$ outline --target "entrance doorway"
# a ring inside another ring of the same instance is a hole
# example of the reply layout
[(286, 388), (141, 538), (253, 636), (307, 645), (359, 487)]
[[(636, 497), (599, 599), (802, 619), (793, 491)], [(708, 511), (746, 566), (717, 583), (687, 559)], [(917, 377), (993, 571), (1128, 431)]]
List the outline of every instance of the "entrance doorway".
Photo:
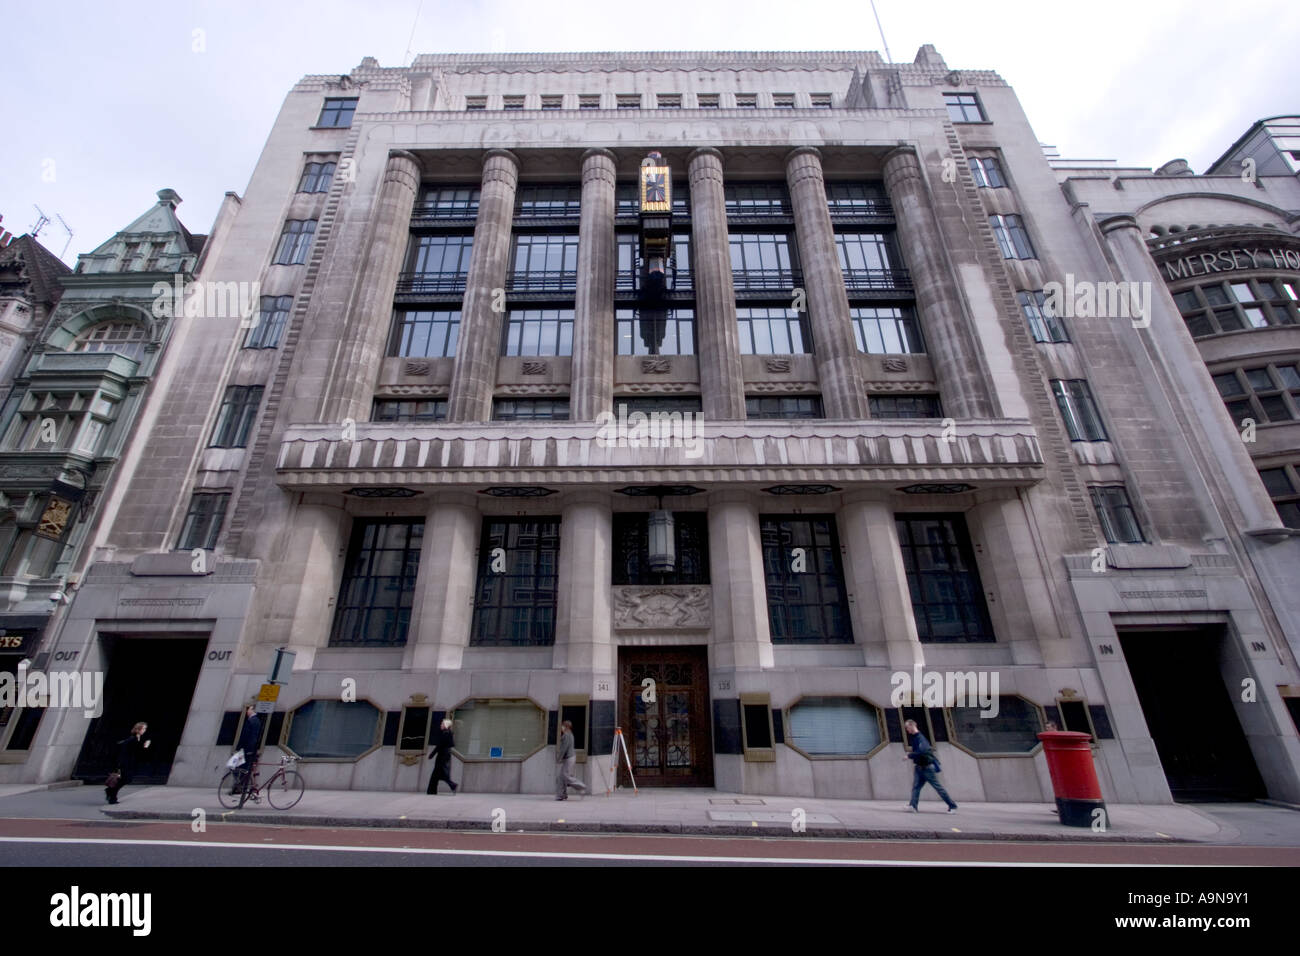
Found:
[(1174, 799), (1182, 802), (1252, 800), (1267, 794), (1224, 680), (1221, 662), (1228, 637), (1223, 626), (1193, 630), (1119, 631), (1120, 641), (1141, 706)]
[(102, 716), (92, 719), (72, 777), (100, 783), (117, 765), (118, 742), (128, 736), (135, 723), (142, 721), (149, 724), (146, 739), (152, 740), (131, 780), (138, 784), (166, 784), (185, 725), (207, 644), (206, 638), (180, 638), (172, 636), (128, 637), (108, 634), (100, 636), (106, 673)]
[(671, 648), (621, 648), (619, 654), (620, 682), (619, 725), (623, 728), (638, 786), (713, 786), (713, 770), (707, 652), (706, 647), (675, 647)]

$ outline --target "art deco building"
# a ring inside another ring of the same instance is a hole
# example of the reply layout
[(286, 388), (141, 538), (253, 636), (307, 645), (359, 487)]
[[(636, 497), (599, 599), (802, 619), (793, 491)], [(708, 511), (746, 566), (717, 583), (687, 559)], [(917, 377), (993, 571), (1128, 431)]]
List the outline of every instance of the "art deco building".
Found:
[[(1293, 545), (1217, 393), (1179, 309), (1161, 283), (1135, 322), (1127, 308), (1157, 276), (1141, 217), (1064, 191), (1011, 90), (995, 72), (951, 69), (928, 45), (907, 65), (868, 52), (431, 55), (394, 69), (368, 58), (348, 75), (305, 76), (289, 93), (244, 196), (227, 198), (201, 279), (262, 285), (257, 321), (212, 316), (180, 326), (148, 445), (70, 609), (56, 646), (108, 671), (110, 698), (102, 719), (67, 712), (45, 722), (23, 779), (95, 776), (97, 746), (141, 719), (177, 728), (175, 746), (157, 747), (157, 775), (185, 785), (212, 783), (280, 647), (297, 655), (268, 723), (268, 742), (305, 758), (313, 786), (419, 790), (431, 722), (451, 712), (465, 786), (476, 791), (550, 791), (556, 723), (573, 719), (589, 784), (603, 789), (620, 727), (640, 785), (706, 785), (742, 793), (905, 799), (910, 783), (900, 724), (914, 717), (942, 751), (948, 789), (960, 800), (1051, 800), (1052, 788), (1036, 735), (1048, 722), (1091, 733), (1107, 799), (1156, 803), (1203, 794), (1300, 800), (1300, 740), (1285, 703), (1299, 685), (1281, 562), (1258, 556)], [(1278, 243), (1294, 244), (1295, 184), (1268, 199)], [(912, 696), (903, 678), (968, 676), (961, 695)]]

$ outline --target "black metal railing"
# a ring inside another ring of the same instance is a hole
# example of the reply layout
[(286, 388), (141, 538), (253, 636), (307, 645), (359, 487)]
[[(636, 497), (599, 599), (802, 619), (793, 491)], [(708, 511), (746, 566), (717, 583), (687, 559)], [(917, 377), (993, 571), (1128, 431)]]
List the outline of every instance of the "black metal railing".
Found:
[(875, 199), (877, 200), (832, 202), (828, 206), (832, 220), (851, 219), (866, 217), (871, 218), (893, 218), (894, 214), (892, 202), (886, 199)]
[(406, 272), (399, 275), (396, 291), (399, 294), (433, 294), (461, 292), (465, 291), (467, 272)]
[(913, 286), (908, 269), (843, 269), (843, 276), (846, 288), (853, 290), (912, 291)]
[(412, 216), (412, 221), (473, 221), (477, 218), (478, 204), (453, 204), (418, 202), (413, 205)]
[(773, 270), (738, 270), (733, 272), (733, 284), (736, 291), (790, 291), (803, 285), (802, 273), (796, 270), (777, 269)]
[[(670, 268), (666, 274), (665, 290), (670, 291), (685, 291), (693, 288), (693, 277), (690, 269), (678, 269)], [(636, 271), (621, 270), (616, 275), (616, 291), (622, 293), (640, 292), (644, 284), (639, 269)]]
[(529, 271), (512, 273), (507, 282), (507, 289), (512, 291), (527, 292), (572, 292), (576, 290), (577, 280), (577, 271)]
[(572, 202), (559, 202), (551, 204), (532, 204), (515, 207), (514, 218), (518, 220), (546, 220), (569, 219), (575, 220), (580, 218), (580, 207), (578, 203)]

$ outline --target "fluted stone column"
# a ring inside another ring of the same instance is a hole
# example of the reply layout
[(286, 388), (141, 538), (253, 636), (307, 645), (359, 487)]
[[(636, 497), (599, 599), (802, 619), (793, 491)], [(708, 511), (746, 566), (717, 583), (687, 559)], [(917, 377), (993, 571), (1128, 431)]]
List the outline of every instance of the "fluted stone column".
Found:
[[(893, 670), (911, 671), (915, 665), (924, 663), (924, 648), (919, 639), (893, 511), (888, 503), (858, 493), (849, 495), (836, 520), (848, 551), (848, 570), (857, 599), (857, 608), (873, 608), (875, 615), (884, 631), (879, 638), (886, 646), (889, 665)], [(868, 643), (877, 638), (869, 631), (858, 636), (859, 642)]]
[(615, 335), (614, 322), (614, 298), (616, 255), (614, 223), (616, 170), (614, 154), (605, 149), (590, 149), (583, 155), (581, 213), (573, 345), (570, 414), (574, 421), (595, 421), (600, 413), (612, 409)]
[(472, 602), (477, 574), (476, 553), (481, 532), (481, 517), (473, 495), (461, 491), (437, 494), (426, 514), (422, 548), (403, 667), (407, 670), (452, 670), (460, 668), (465, 648), (468, 644), (473, 612)]
[(833, 419), (864, 419), (869, 417), (868, 402), (849, 314), (849, 301), (835, 245), (834, 234), (830, 219), (819, 151), (812, 147), (798, 147), (786, 157), (786, 174), (794, 211), (799, 255), (814, 344), (814, 352), (826, 416)]
[(612, 673), (614, 668), (611, 598), (612, 566), (612, 510), (608, 495), (602, 492), (578, 492), (567, 497), (562, 510), (557, 603), (557, 630), (553, 666), (558, 670)]
[(492, 310), (494, 290), (504, 290), (511, 251), (511, 232), (519, 167), (518, 159), (507, 150), (493, 149), (485, 154), (471, 259), (461, 313), (461, 324), (449, 395), (448, 422), (487, 421), (491, 419), (492, 398), (503, 331), (504, 313)]
[(692, 214), (692, 267), (696, 300), (695, 312), (699, 347), (699, 365), (704, 415), (711, 420), (745, 420), (744, 385), (728, 238), (721, 152), (712, 148), (699, 148), (691, 154), (688, 161)]
[(772, 668), (774, 664), (757, 505), (747, 492), (723, 491), (709, 495), (708, 520), (711, 586), (713, 594), (713, 665), (716, 670)]
[(359, 294), (355, 297), (342, 338), (345, 348), (331, 372), (326, 399), (321, 412), (324, 421), (369, 420), (375, 381), (385, 353), (396, 287), (409, 240), (411, 215), (421, 176), (418, 159), (407, 151), (395, 150), (389, 153), (361, 273)]
[(955, 418), (985, 418), (993, 416), (993, 400), (977, 361), (979, 343), (967, 320), (959, 295), (960, 283), (944, 252), (946, 245), (927, 187), (919, 158), (913, 146), (902, 146), (891, 151), (884, 160), (884, 181), (896, 214), (898, 239), (915, 288), (917, 306), (945, 412)]

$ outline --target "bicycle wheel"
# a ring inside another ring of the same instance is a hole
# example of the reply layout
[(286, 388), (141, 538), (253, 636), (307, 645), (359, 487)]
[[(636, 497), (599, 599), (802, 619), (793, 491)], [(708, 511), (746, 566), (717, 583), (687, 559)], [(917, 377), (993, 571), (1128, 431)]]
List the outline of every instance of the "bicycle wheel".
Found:
[(293, 770), (286, 770), (281, 776), (277, 776), (263, 791), (267, 794), (268, 801), (273, 808), (281, 810), (286, 810), (291, 808), (299, 802), (305, 792), (305, 782), (299, 773)]
[(222, 806), (228, 809), (234, 809), (242, 804), (241, 796), (243, 787), (242, 774), (236, 770), (229, 770), (222, 778), (218, 788), (218, 798)]

